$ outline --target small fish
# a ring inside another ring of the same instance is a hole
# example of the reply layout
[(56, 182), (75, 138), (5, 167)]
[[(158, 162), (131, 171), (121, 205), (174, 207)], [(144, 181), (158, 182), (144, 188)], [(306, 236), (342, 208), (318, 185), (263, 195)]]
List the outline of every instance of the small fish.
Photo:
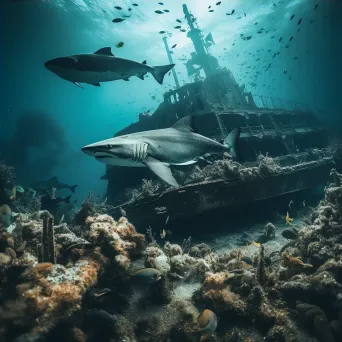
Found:
[(132, 6), (138, 7), (138, 4), (134, 3), (133, 2)]
[(181, 32), (186, 32), (186, 29), (180, 29)]
[(173, 27), (176, 29), (180, 29), (182, 27), (178, 25), (178, 26)]
[(168, 215), (165, 222), (165, 227), (169, 221), (170, 215)]
[(179, 19), (177, 19), (175, 20), (179, 23), (181, 23), (183, 22)]
[(114, 23), (119, 23), (124, 21), (125, 19), (120, 18), (116, 18), (111, 21)]
[(233, 9), (231, 13), (232, 16), (235, 12), (235, 9)]
[(293, 218), (290, 218), (289, 214), (288, 210), (285, 218), (286, 224), (291, 224), (291, 223), (293, 220)]
[(316, 4), (314, 8), (315, 11), (318, 7), (318, 4)]
[(162, 2), (157, 3), (160, 5), (164, 5), (164, 3)]
[(120, 48), (124, 46), (124, 42), (119, 42), (115, 44), (116, 48)]
[(163, 239), (166, 237), (167, 233), (165, 229), (163, 229), (160, 233), (160, 237)]
[(216, 6), (219, 6), (221, 3), (221, 1), (220, 1), (216, 3)]
[(161, 30), (163, 31), (159, 31), (159, 34), (165, 34), (167, 32), (165, 31)]
[(292, 41), (293, 40), (293, 36), (291, 36), (290, 41)]
[(214, 12), (214, 10), (209, 10), (209, 12)]
[(280, 37), (279, 40), (280, 43), (282, 41), (282, 37)]
[(298, 25), (300, 25), (302, 21), (302, 18), (300, 18), (297, 24)]
[(295, 15), (293, 14), (290, 19), (291, 21), (293, 19)]
[(10, 226), (11, 224), (11, 219), (12, 215), (11, 208), (6, 204), (0, 206), (0, 226), (2, 226), (2, 225), (6, 228)]
[(156, 12), (154, 13), (160, 14), (164, 14), (164, 12), (159, 10), (157, 10), (153, 12)]
[(122, 7), (118, 6), (114, 6), (114, 8), (118, 10), (122, 10)]
[(133, 280), (137, 281), (139, 283), (145, 284), (149, 284), (157, 282), (161, 279), (161, 273), (159, 270), (152, 268), (145, 268), (134, 272), (135, 273), (131, 274)]
[(212, 6), (208, 6), (208, 9), (212, 8), (210, 7)]
[(216, 329), (218, 324), (216, 314), (212, 311), (208, 309), (205, 309), (201, 314), (198, 319), (199, 326), (201, 330), (197, 332), (201, 334), (200, 342), (204, 341), (214, 333)]
[(176, 48), (177, 44), (175, 44), (171, 47), (172, 49)]
[(169, 13), (170, 11), (166, 9), (164, 11), (165, 13)]
[(261, 245), (261, 243), (253, 241), (252, 244), (257, 247), (260, 247)]

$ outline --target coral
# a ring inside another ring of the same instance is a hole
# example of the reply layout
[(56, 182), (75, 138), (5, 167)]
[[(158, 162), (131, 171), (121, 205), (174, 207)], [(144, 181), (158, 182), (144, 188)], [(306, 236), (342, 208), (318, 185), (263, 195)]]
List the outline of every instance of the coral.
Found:
[[(107, 260), (95, 252), (87, 256), (79, 259), (74, 266), (67, 268), (60, 265), (52, 265), (51, 263), (39, 264), (35, 266), (27, 268), (20, 278), (23, 283), (16, 287), (20, 298), (15, 301), (7, 300), (4, 307), (0, 307), (0, 316), (6, 310), (7, 314), (3, 316), (3, 321), (0, 325), (0, 340), (1, 338), (1, 332), (5, 333), (4, 327), (9, 326), (15, 328), (19, 323), (23, 316), (27, 316), (28, 322), (26, 328), (36, 333), (46, 331), (57, 321), (63, 317), (68, 317), (70, 313), (78, 309), (81, 303), (82, 295), (91, 287), (96, 283), (99, 276), (103, 270)], [(39, 326), (34, 326), (35, 321), (39, 316)], [(21, 307), (19, 313), (17, 307)]]
[(55, 242), (54, 233), (54, 224), (53, 217), (49, 214), (44, 212), (43, 217), (43, 225), (42, 236), (41, 249), (42, 247), (40, 261), (45, 262), (49, 262), (53, 264), (57, 263), (56, 262)]
[[(145, 238), (143, 234), (137, 233), (133, 225), (129, 223), (126, 218), (121, 218), (117, 223), (111, 216), (104, 214), (105, 215), (89, 216), (86, 221), (86, 229), (88, 233), (86, 235), (91, 243), (96, 244), (102, 244), (102, 251), (107, 257), (122, 255), (130, 259), (139, 256), (145, 248)], [(124, 263), (126, 266), (127, 262)]]
[(134, 331), (134, 326), (130, 321), (123, 317), (120, 317), (117, 322), (115, 326), (115, 329), (117, 341), (137, 342), (138, 342)]
[(192, 246), (189, 252), (190, 256), (199, 258), (203, 258), (207, 255), (212, 253), (212, 249), (206, 244), (204, 243), (203, 243), (196, 245)]
[(262, 244), (260, 247), (260, 254), (258, 267), (257, 272), (257, 277), (258, 281), (262, 286), (266, 282), (268, 277), (267, 276), (265, 268), (265, 262), (264, 247)]
[(275, 225), (270, 222), (269, 222), (265, 225), (264, 230), (264, 235), (266, 239), (267, 240), (271, 240), (269, 239), (275, 238), (276, 229)]
[(207, 305), (211, 309), (218, 313), (221, 312), (233, 312), (239, 315), (243, 315), (247, 308), (247, 304), (241, 299), (239, 295), (231, 291), (231, 287), (228, 283), (228, 281), (233, 275), (226, 272), (222, 272), (220, 273), (209, 273), (206, 277), (200, 291), (201, 293), (202, 299)]
[(295, 306), (300, 313), (303, 318), (310, 327), (313, 325), (314, 327), (319, 341), (324, 342), (335, 342), (335, 340), (330, 329), (328, 319), (324, 312), (317, 306), (304, 303), (299, 303)]
[(163, 249), (164, 249), (166, 255), (170, 258), (176, 255), (182, 255), (183, 253), (181, 246), (177, 244), (172, 244), (168, 242), (166, 242)]

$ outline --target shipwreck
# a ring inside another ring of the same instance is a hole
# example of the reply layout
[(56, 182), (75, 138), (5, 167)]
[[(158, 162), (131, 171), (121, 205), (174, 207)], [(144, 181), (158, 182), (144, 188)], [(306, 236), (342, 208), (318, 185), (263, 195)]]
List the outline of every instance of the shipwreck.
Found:
[[(306, 105), (276, 98), (252, 94), (244, 85), (239, 85), (230, 70), (220, 67), (217, 59), (208, 50), (213, 41), (212, 35), (204, 36), (198, 26), (196, 18), (190, 13), (186, 5), (182, 7), (189, 29), (187, 36), (191, 39), (195, 50), (186, 64), (192, 83), (180, 86), (174, 69), (175, 89), (164, 93), (164, 100), (152, 115), (142, 113), (139, 117), (139, 121), (116, 133), (115, 136), (136, 132), (170, 127), (179, 119), (188, 115), (194, 115), (197, 132), (220, 142), (232, 130), (237, 127), (241, 128), (240, 150), (243, 162), (239, 163), (222, 158), (190, 166), (174, 167), (173, 171), (182, 186), (178, 188), (171, 188), (157, 180), (155, 176), (146, 168), (133, 168), (107, 167), (105, 178), (108, 180), (107, 197), (108, 201), (113, 207), (113, 216), (119, 216), (123, 209), (138, 228), (145, 228), (156, 222), (164, 222), (167, 217), (173, 220), (180, 220), (215, 210), (248, 205), (255, 202), (313, 188), (326, 182), (331, 169), (340, 162), (341, 156), (329, 146), (328, 134), (323, 125)], [(166, 36), (164, 39), (165, 47), (170, 63), (173, 63)]]

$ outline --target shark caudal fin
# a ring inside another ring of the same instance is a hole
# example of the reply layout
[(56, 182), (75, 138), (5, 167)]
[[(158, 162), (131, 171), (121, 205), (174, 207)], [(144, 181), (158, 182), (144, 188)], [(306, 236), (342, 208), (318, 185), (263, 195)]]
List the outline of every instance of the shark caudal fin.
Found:
[(168, 65), (162, 66), (157, 66), (153, 67), (153, 71), (151, 72), (153, 76), (159, 84), (163, 84), (164, 77), (168, 71), (169, 72), (175, 65), (176, 64), (172, 64)]
[(240, 128), (236, 128), (230, 133), (229, 133), (225, 140), (222, 143), (230, 148), (230, 152), (233, 157), (238, 160), (241, 160), (240, 149), (239, 151), (240, 145), (240, 136), (241, 130)]
[(72, 185), (74, 186), (70, 186), (69, 188), (74, 194), (76, 187), (77, 189), (78, 185)]

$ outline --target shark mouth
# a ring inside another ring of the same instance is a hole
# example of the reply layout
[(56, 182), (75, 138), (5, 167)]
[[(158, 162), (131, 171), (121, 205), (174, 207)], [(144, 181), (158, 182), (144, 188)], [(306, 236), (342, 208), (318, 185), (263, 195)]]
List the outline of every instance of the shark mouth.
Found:
[(95, 159), (104, 159), (113, 158), (113, 156), (109, 155), (98, 155), (100, 156), (95, 156)]

